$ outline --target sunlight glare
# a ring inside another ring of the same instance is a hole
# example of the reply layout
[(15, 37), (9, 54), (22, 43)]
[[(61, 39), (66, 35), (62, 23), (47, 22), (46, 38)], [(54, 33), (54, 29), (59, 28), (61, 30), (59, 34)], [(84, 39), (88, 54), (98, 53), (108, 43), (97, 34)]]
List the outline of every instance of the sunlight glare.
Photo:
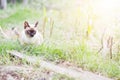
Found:
[(98, 0), (100, 1), (97, 0), (93, 5), (92, 3), (94, 11), (96, 14), (99, 14), (103, 16), (104, 14), (105, 16), (108, 15), (110, 16), (115, 14), (115, 10), (119, 8), (120, 6), (119, 7), (120, 0)]

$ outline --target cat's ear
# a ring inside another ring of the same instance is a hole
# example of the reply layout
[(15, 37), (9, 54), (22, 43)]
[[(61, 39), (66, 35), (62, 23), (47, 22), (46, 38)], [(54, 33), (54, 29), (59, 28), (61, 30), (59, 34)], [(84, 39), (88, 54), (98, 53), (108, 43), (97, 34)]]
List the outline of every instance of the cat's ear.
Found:
[(34, 27), (37, 27), (38, 23), (38, 21), (36, 22)]
[(28, 22), (26, 20), (24, 23), (24, 29), (27, 29), (25, 28), (30, 27)]

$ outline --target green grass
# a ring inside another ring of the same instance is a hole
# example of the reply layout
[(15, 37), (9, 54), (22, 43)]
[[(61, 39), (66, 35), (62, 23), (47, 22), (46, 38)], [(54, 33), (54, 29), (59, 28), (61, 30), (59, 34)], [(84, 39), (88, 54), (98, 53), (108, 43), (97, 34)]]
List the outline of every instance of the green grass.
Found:
[[(43, 45), (39, 46), (31, 46), (33, 45), (27, 46), (23, 46), (19, 45), (19, 43), (18, 42), (8, 41), (2, 41), (2, 44), (0, 46), (0, 53), (1, 57), (2, 57), (4, 58), (0, 58), (0, 64), (18, 64), (22, 61), (20, 61), (16, 59), (13, 60), (13, 62), (11, 62), (11, 58), (12, 59), (8, 53), (6, 53), (6, 50), (15, 50), (26, 53), (26, 54), (30, 55), (34, 55), (44, 57), (46, 61), (47, 60), (53, 61), (64, 60), (69, 61), (80, 67), (81, 67), (85, 70), (88, 70), (94, 72), (98, 72), (102, 74), (103, 75), (108, 76), (114, 78), (119, 78), (120, 74), (119, 66), (117, 62), (113, 61), (108, 59), (109, 60), (104, 60), (101, 56), (89, 51), (84, 48), (87, 48), (83, 45), (82, 47), (81, 45), (77, 46), (73, 45), (69, 45), (69, 47), (67, 47), (68, 51), (67, 49), (66, 51), (66, 47), (62, 47), (61, 49), (61, 47), (54, 44), (47, 44), (49, 43), (45, 44), (45, 42)], [(23, 62), (21, 62), (26, 64), (26, 61), (25, 63), (23, 59)]]
[[(30, 19), (30, 18), (33, 19), (33, 18), (40, 17), (41, 16), (40, 13), (38, 13), (34, 11), (31, 11), (30, 9), (22, 9), (22, 10), (17, 10), (16, 12), (8, 17), (1, 20), (0, 20), (0, 24), (2, 27), (7, 28), (7, 27), (16, 27), (17, 26), (18, 27), (20, 24), (20, 22), (26, 20)], [(14, 26), (14, 25), (16, 25)], [(17, 25), (18, 25), (18, 26)]]
[[(50, 24), (49, 20), (47, 21), (46, 28), (45, 42), (40, 46), (29, 45), (25, 46), (20, 45), (18, 41), (16, 40), (7, 40), (0, 38), (0, 64), (4, 65), (5, 64), (9, 65), (10, 64), (17, 64), (21, 63), (22, 64), (26, 63), (24, 60), (22, 61), (18, 59), (11, 59), (14, 57), (12, 57), (5, 51), (10, 50), (16, 50), (20, 52), (22, 52), (29, 55), (34, 55), (42, 57), (44, 57), (45, 60), (53, 61), (64, 60), (69, 61), (82, 68), (85, 70), (88, 70), (97, 73), (99, 73), (105, 76), (111, 77), (116, 79), (120, 79), (120, 57), (119, 52), (117, 55), (119, 56), (115, 56), (111, 61), (107, 56), (107, 58), (103, 58), (101, 55), (96, 53), (98, 51), (90, 50), (91, 48), (88, 47), (85, 40), (76, 34), (72, 33), (73, 30), (73, 32), (75, 31), (74, 28), (71, 28), (71, 25), (72, 24), (72, 26), (79, 26), (73, 19), (73, 24), (71, 20), (70, 22), (69, 19), (71, 15), (68, 15), (68, 17), (66, 17), (67, 12), (62, 11), (60, 12), (55, 10), (42, 12), (44, 11), (43, 9), (37, 10), (36, 10), (33, 8), (28, 8), (30, 7), (24, 8), (18, 8), (18, 10), (16, 6), (16, 10), (12, 14), (12, 9), (9, 9), (9, 12), (11, 12), (11, 14), (5, 13), (4, 11), (0, 11), (0, 13), (3, 13), (8, 16), (3, 18), (0, 21), (0, 26), (2, 26), (2, 28), (6, 28), (7, 29), (13, 27), (19, 27), (19, 28), (23, 27), (23, 23), (26, 19), (27, 20), (31, 22), (35, 22), (36, 20), (40, 21), (40, 25), (42, 24), (44, 16), (47, 16), (48, 19), (51, 18), (53, 19), (55, 23), (54, 26), (54, 31), (52, 37), (53, 38), (49, 38), (49, 34)], [(67, 36), (66, 34), (62, 34), (64, 33), (68, 33), (71, 34)], [(84, 32), (83, 34), (80, 35), (84, 35)], [(80, 30), (76, 31), (79, 32), (79, 31)], [(77, 44), (76, 42), (77, 40)]]

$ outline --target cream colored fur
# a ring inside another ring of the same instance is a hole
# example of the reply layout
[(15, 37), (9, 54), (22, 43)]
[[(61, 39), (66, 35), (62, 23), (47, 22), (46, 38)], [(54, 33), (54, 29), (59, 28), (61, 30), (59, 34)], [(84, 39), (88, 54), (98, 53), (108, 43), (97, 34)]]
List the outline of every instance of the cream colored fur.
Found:
[[(41, 45), (43, 42), (43, 36), (42, 35), (38, 30), (37, 26), (38, 22), (34, 25), (30, 25), (27, 21), (25, 21), (24, 26), (25, 29), (20, 33), (19, 34), (19, 40), (22, 45), (26, 44), (30, 44)], [(30, 30), (28, 29), (32, 29), (31, 28), (35, 30), (36, 31), (36, 35), (35, 33), (34, 37), (29, 37), (31, 36), (26, 35), (25, 31)], [(30, 27), (25, 27), (25, 26), (29, 26)], [(35, 28), (35, 26), (36, 26), (36, 27)]]
[(41, 45), (43, 42), (43, 37), (40, 32), (36, 31), (36, 32), (35, 36), (31, 38), (29, 37), (25, 34), (25, 30), (23, 30), (19, 36), (19, 40), (22, 45), (26, 44), (30, 44)]

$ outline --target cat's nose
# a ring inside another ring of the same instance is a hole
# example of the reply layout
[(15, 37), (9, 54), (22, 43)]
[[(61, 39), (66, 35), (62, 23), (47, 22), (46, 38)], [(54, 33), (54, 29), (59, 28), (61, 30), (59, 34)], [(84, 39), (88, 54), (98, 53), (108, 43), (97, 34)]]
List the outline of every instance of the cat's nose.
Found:
[(34, 34), (29, 35), (32, 37), (34, 37)]
[(31, 35), (31, 37), (34, 37), (34, 35)]

